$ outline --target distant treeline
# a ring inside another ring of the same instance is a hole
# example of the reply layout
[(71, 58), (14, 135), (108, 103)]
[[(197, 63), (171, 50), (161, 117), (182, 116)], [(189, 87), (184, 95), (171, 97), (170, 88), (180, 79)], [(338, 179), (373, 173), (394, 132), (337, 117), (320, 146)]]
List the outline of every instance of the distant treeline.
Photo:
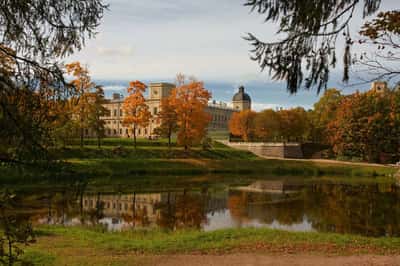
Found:
[(302, 142), (310, 142), (330, 145), (332, 154), (340, 159), (376, 162), (396, 162), (399, 158), (400, 136), (400, 90), (378, 90), (374, 89), (363, 93), (358, 92), (350, 95), (342, 95), (338, 89), (328, 89), (316, 104), (312, 110), (306, 110), (301, 107), (277, 110), (268, 109), (260, 112), (244, 111), (234, 114), (229, 124), (231, 135), (245, 141), (261, 141), (268, 142), (272, 141), (287, 142), (291, 141)]

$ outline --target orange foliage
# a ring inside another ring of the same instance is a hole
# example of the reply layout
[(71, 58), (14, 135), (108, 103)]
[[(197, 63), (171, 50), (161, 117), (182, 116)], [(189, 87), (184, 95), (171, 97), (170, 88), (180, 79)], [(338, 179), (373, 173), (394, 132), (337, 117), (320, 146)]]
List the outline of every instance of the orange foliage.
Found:
[(91, 80), (88, 69), (85, 67), (81, 66), (80, 62), (74, 62), (66, 65), (66, 72), (74, 77), (74, 78), (70, 83), (73, 87), (75, 91), (74, 95), (71, 99), (71, 108), (75, 118), (77, 118), (80, 132), (81, 146), (83, 146), (84, 129), (88, 127), (88, 120), (91, 110), (91, 91), (96, 86)]
[(245, 110), (243, 111), (234, 113), (231, 118), (229, 122), (229, 127), (231, 134), (236, 135), (234, 136), (242, 137), (244, 141), (249, 141), (254, 132), (255, 129), (254, 124), (254, 120), (256, 116), (256, 112), (249, 110)]
[(135, 146), (136, 148), (136, 131), (138, 127), (146, 127), (149, 123), (151, 116), (148, 106), (146, 104), (145, 99), (143, 94), (147, 87), (145, 84), (139, 81), (131, 81), (127, 89), (128, 95), (125, 99), (123, 105), (123, 110), (125, 115), (124, 117), (123, 124), (131, 127), (130, 129), (134, 137)]
[(188, 149), (193, 145), (199, 143), (206, 134), (206, 130), (211, 117), (205, 110), (211, 95), (204, 87), (202, 82), (195, 82), (193, 81), (186, 85), (182, 85), (171, 91), (171, 103), (175, 108), (177, 116), (177, 123), (179, 128), (178, 133), (178, 144), (184, 146), (186, 151)]
[(171, 139), (172, 133), (176, 132), (178, 127), (177, 122), (177, 113), (173, 104), (173, 98), (172, 100), (170, 96), (161, 100), (161, 109), (159, 113), (158, 114), (158, 118), (159, 122), (161, 122), (160, 126), (156, 129), (157, 133), (158, 134), (164, 137), (168, 138), (169, 147), (171, 144)]

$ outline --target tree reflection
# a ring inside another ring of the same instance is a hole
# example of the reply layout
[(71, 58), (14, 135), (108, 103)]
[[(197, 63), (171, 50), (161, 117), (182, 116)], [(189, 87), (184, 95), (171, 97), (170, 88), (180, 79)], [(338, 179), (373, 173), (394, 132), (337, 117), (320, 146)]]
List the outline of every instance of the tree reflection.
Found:
[(190, 194), (185, 191), (180, 195), (168, 193), (166, 202), (162, 202), (157, 206), (160, 210), (160, 216), (156, 223), (163, 228), (172, 230), (188, 228), (199, 229), (201, 228), (203, 224), (207, 222), (207, 214), (205, 206), (207, 200), (205, 195), (194, 194)]

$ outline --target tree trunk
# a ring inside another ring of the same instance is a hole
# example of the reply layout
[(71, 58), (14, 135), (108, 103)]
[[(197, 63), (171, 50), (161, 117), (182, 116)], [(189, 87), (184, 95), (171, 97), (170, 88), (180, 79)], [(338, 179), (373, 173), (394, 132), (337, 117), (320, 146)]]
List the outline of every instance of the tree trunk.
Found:
[(83, 148), (84, 144), (84, 130), (81, 126), (80, 133), (80, 147)]
[(13, 259), (12, 255), (13, 257), (12, 250), (12, 243), (10, 238), (8, 238), (8, 242), (9, 254), (8, 253), (9, 257), (9, 266), (12, 266), (13, 264)]
[(172, 136), (171, 128), (168, 133), (168, 146), (170, 150), (171, 148), (171, 134)]
[(134, 149), (136, 150), (137, 149), (136, 136), (136, 125), (133, 129), (134, 143)]

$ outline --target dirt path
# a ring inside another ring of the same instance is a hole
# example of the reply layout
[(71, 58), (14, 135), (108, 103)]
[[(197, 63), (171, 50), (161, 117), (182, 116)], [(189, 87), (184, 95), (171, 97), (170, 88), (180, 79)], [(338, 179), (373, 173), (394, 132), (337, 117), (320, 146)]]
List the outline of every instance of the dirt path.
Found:
[(339, 266), (343, 265), (354, 266), (400, 266), (400, 256), (377, 256), (373, 255), (353, 256), (342, 256), (338, 257), (334, 256), (312, 255), (271, 255), (249, 254), (236, 254), (234, 255), (182, 255), (160, 256), (155, 256), (151, 258), (147, 258), (145, 265), (170, 266), (184, 266), (188, 265), (193, 266), (262, 266), (307, 266), (311, 265), (330, 266)]

